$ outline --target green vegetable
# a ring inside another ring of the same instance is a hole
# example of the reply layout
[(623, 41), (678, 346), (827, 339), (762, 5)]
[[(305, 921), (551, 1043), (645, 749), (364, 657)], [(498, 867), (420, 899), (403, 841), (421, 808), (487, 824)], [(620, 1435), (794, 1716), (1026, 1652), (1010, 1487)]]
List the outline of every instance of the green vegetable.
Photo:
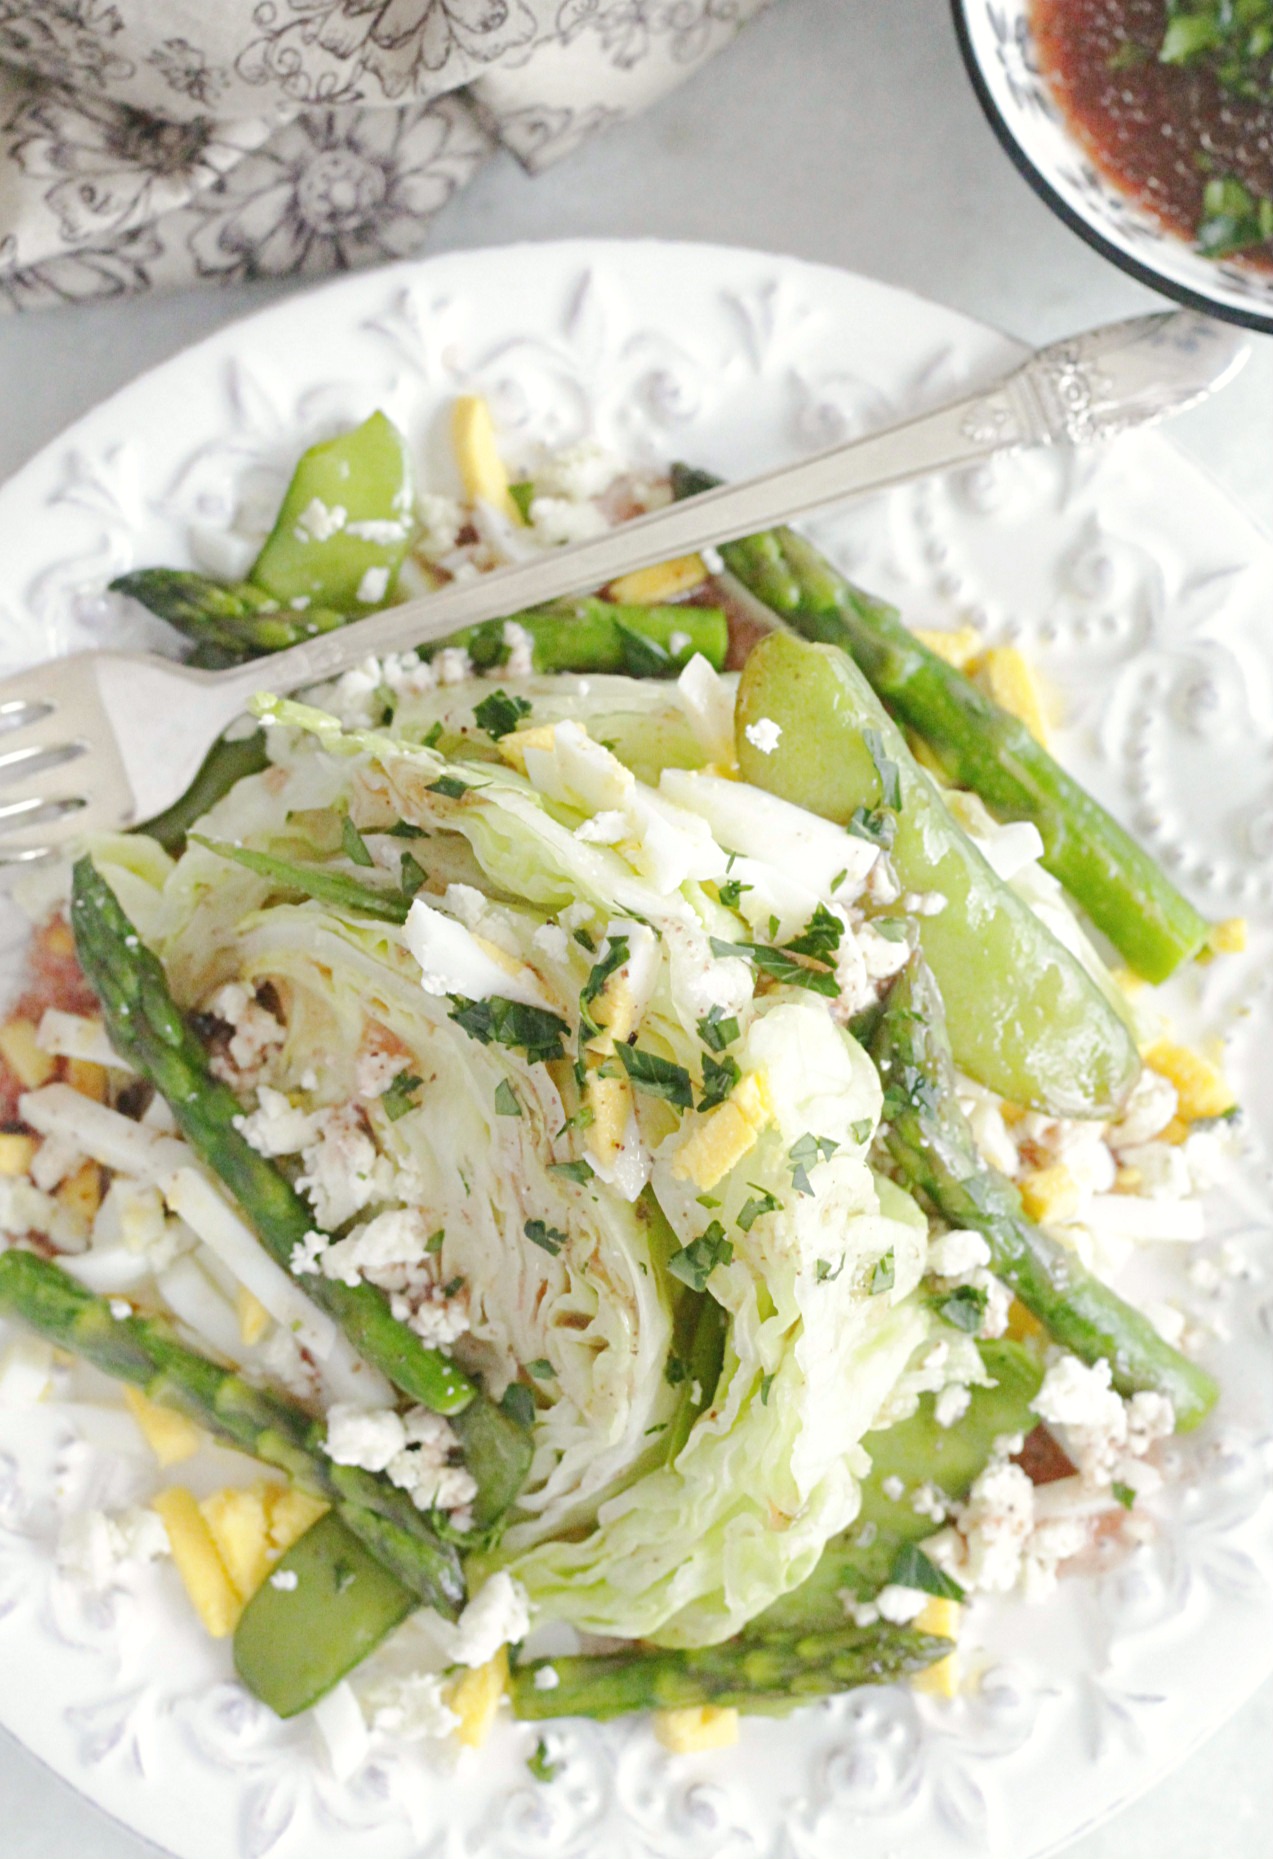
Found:
[(886, 1089), (884, 1143), (904, 1182), (922, 1192), (951, 1227), (979, 1231), (990, 1245), (992, 1270), (1063, 1346), (1088, 1363), (1109, 1360), (1115, 1386), (1125, 1395), (1152, 1388), (1172, 1399), (1178, 1430), (1189, 1431), (1208, 1414), (1218, 1395), (1212, 1377), (1165, 1342), (1151, 1322), (1081, 1265), (1075, 1253), (1050, 1238), (1023, 1215), (1019, 1193), (1010, 1181), (981, 1163), (958, 1100), (938, 989), (925, 965), (915, 960), (895, 983), (871, 1046)]
[(383, 413), (375, 412), (358, 428), (310, 448), (302, 455), (285, 494), (276, 522), (248, 576), (249, 581), (282, 603), (305, 599), (348, 616), (366, 614), (390, 600), (414, 530), (414, 472), (406, 439)]
[[(994, 1385), (972, 1387), (969, 1408), (955, 1427), (941, 1427), (935, 1418), (935, 1396), (925, 1394), (913, 1416), (885, 1429), (867, 1434), (862, 1443), (871, 1458), (871, 1470), (862, 1485), (861, 1506), (852, 1526), (828, 1545), (812, 1576), (753, 1623), (752, 1631), (830, 1628), (844, 1622), (843, 1592), (849, 1591), (865, 1602), (895, 1578), (900, 1553), (942, 1527), (936, 1520), (915, 1510), (911, 1498), (921, 1484), (932, 1483), (953, 1503), (963, 1499), (991, 1457), (996, 1439), (1029, 1433), (1037, 1422), (1030, 1405), (1041, 1385), (1042, 1371), (1035, 1357), (1021, 1345), (1005, 1340), (979, 1343), (983, 1364)], [(902, 1495), (891, 1499), (884, 1490), (895, 1478), (902, 1483)]]
[(418, 1606), (418, 1596), (396, 1579), (347, 1528), (337, 1513), (331, 1511), (308, 1530), (279, 1561), (273, 1573), (248, 1602), (235, 1632), (233, 1645), (235, 1669), (250, 1691), (282, 1718), (289, 1718), (317, 1703)]
[[(1210, 927), (1132, 837), (1062, 769), (1021, 723), (910, 633), (893, 608), (853, 588), (803, 537), (783, 528), (728, 545), (721, 551), (731, 572), (798, 633), (847, 653), (895, 718), (923, 739), (951, 784), (974, 791), (998, 820), (1034, 822), (1044, 842), (1043, 862), (1139, 975), (1158, 983), (1205, 944)], [(873, 810), (900, 807), (902, 798), (888, 769), (895, 763), (903, 770), (902, 789), (913, 785), (914, 762), (895, 751), (896, 734), (880, 729), (878, 739), (865, 733), (875, 726), (861, 700), (853, 706), (856, 727), (870, 751), (878, 747), (880, 779), (868, 784), (860, 767), (842, 784), (835, 779), (840, 754), (826, 755), (827, 777), (820, 790), (835, 797), (836, 817), (848, 821), (859, 804), (863, 828), (882, 825)], [(813, 733), (784, 741), (770, 760), (812, 758), (825, 750), (822, 737)], [(712, 479), (679, 468), (675, 479), (681, 496), (710, 487)], [(758, 769), (767, 760), (752, 749), (743, 768)], [(747, 717), (767, 714), (782, 722), (776, 711), (760, 708)], [(841, 813), (846, 790), (858, 797)], [(909, 849), (899, 847), (898, 870)]]
[[(861, 1629), (843, 1624), (834, 1629), (762, 1637), (750, 1635), (705, 1648), (539, 1659), (515, 1669), (510, 1686), (514, 1715), (528, 1721), (574, 1716), (605, 1720), (636, 1711), (686, 1708), (711, 1704), (767, 1713), (871, 1683), (890, 1683), (923, 1669), (950, 1652), (950, 1641), (909, 1628), (882, 1625)], [(540, 1689), (535, 1676), (547, 1667), (556, 1674), (556, 1685)]]
[(214, 743), (190, 786), (183, 795), (164, 812), (135, 829), (158, 841), (171, 854), (176, 857), (183, 848), (188, 830), (241, 780), (261, 772), (269, 765), (263, 729), (245, 736), (219, 739)]
[[(702, 654), (718, 671), (724, 667), (728, 645), (728, 625), (723, 611), (691, 605), (624, 606), (593, 598), (583, 598), (518, 613), (511, 618), (529, 634), (534, 672), (622, 673), (638, 677), (676, 675), (695, 654)], [(421, 651), (429, 659), (444, 646), (465, 646), (477, 670), (497, 669), (506, 663), (510, 649), (503, 632), (508, 621), (501, 619), (467, 629)]]
[(191, 841), (265, 878), (279, 891), (312, 898), (343, 912), (399, 923), (405, 922), (411, 901), (399, 892), (370, 885), (341, 872), (305, 865), (246, 847), (209, 839), (194, 833)]
[(223, 1442), (282, 1471), (300, 1488), (331, 1503), (345, 1526), (412, 1595), (453, 1619), (464, 1598), (464, 1585), (455, 1551), (440, 1541), (408, 1497), (383, 1476), (334, 1463), (324, 1451), (325, 1427), (299, 1406), (254, 1386), (185, 1346), (162, 1317), (115, 1317), (109, 1300), (92, 1295), (55, 1264), (16, 1248), (0, 1255), (0, 1308), (52, 1342), (84, 1358), (105, 1374), (138, 1387), (152, 1401), (182, 1412)]
[[(116, 1048), (163, 1094), (189, 1144), (232, 1192), (267, 1251), (287, 1271), (294, 1249), (315, 1226), (312, 1211), (275, 1164), (256, 1153), (236, 1125), (243, 1111), (231, 1088), (213, 1075), (204, 1049), (186, 1025), (171, 996), (161, 963), (141, 942), (110, 887), (88, 859), (80, 859), (74, 870), (71, 917), (80, 965), (98, 997)], [(368, 1284), (351, 1287), (308, 1273), (301, 1281), (308, 1295), (333, 1316), (363, 1355), (413, 1398), (437, 1412), (453, 1414), (475, 1397), (474, 1384), (441, 1352), (425, 1348), (414, 1334), (391, 1316), (386, 1295)]]
[(248, 582), (221, 583), (193, 571), (151, 568), (123, 574), (110, 583), (111, 590), (132, 598), (202, 647), (216, 650), (222, 664), (232, 664), (249, 657), (279, 651), (345, 625), (345, 616), (326, 607), (283, 608), (277, 599)]
[(475, 1001), (452, 995), (452, 1010), (448, 1016), (472, 1038), (482, 1044), (493, 1044), (524, 1051), (529, 1062), (545, 1062), (564, 1057), (563, 1039), (570, 1033), (567, 1023), (550, 1011), (500, 997)]
[(693, 1090), (689, 1074), (685, 1067), (651, 1052), (620, 1042), (615, 1049), (615, 1053), (634, 1086), (648, 1095), (661, 1098), (682, 1109), (693, 1108)]
[(1273, 242), (1273, 197), (1255, 195), (1237, 176), (1225, 175), (1211, 178), (1204, 189), (1202, 214), (1197, 227), (1197, 242), (1202, 254), (1217, 260)]
[(1273, 0), (1167, 0), (1165, 29), (1157, 57), (1163, 64), (1210, 69), (1226, 91), (1248, 100), (1273, 101)]
[[(930, 778), (918, 766), (851, 659), (841, 652), (775, 632), (752, 650), (738, 693), (736, 737), (743, 778), (831, 819), (847, 822), (859, 806), (876, 807), (882, 800), (881, 780), (863, 732), (873, 728), (899, 772), (901, 802), (891, 860), (906, 890), (943, 896), (941, 912), (918, 919), (918, 939), (942, 987), (957, 1061), (964, 1070), (1009, 1100), (1066, 1116), (1110, 1116), (1124, 1099), (1140, 1067), (1136, 1050), (1125, 1023), (1078, 963), (1011, 889), (1001, 882), (953, 818)], [(746, 739), (746, 726), (765, 716), (783, 731), (774, 752), (764, 756)]]

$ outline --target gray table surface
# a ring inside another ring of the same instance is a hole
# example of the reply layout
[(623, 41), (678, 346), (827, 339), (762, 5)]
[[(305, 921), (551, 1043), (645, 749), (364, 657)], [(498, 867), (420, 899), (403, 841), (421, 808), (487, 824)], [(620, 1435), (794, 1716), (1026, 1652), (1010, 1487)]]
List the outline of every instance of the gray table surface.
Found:
[[(1158, 300), (1093, 253), (1048, 213), (1003, 155), (980, 114), (963, 76), (944, 0), (777, 0), (730, 55), (642, 121), (613, 132), (558, 169), (531, 181), (508, 159), (497, 157), (435, 223), (427, 250), (442, 250), (562, 236), (662, 236), (773, 249), (850, 268), (920, 292), (1033, 341), (1153, 305)], [(282, 285), (238, 288), (0, 320), (0, 479), (107, 393), (198, 338), (290, 289)], [(1273, 1691), (1271, 1684), (1177, 1773), (1107, 1826), (1069, 1848), (1068, 1859), (1248, 1859), (1266, 1848), (1273, 1811)], [(117, 1828), (0, 1737), (0, 1854), (5, 1859), (139, 1859), (153, 1850)], [(1259, 339), (1242, 390), (1178, 423), (1179, 438), (1261, 522), (1273, 528), (1273, 339)]]

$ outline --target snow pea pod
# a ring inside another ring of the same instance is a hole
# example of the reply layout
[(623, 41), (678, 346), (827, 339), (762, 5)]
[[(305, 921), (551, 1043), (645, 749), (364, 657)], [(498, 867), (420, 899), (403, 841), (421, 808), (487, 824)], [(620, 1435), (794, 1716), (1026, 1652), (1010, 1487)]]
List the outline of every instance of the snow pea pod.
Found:
[(414, 532), (414, 471), (405, 438), (384, 414), (376, 411), (358, 428), (310, 448), (302, 455), (286, 491), (274, 526), (251, 570), (247, 580), (281, 603), (305, 602), (352, 616), (362, 615), (391, 600), (398, 572)]
[(284, 1719), (313, 1706), (375, 1649), (378, 1644), (420, 1604), (418, 1596), (389, 1572), (332, 1511), (323, 1516), (289, 1549), (244, 1609), (233, 1638), (235, 1670), (251, 1692)]
[[(1014, 1103), (1069, 1117), (1107, 1118), (1116, 1112), (1139, 1072), (1138, 1054), (1126, 1025), (1080, 965), (993, 870), (957, 823), (855, 664), (837, 649), (775, 632), (754, 648), (741, 678), (736, 711), (737, 750), (743, 779), (842, 824), (879, 832), (881, 809), (894, 836), (890, 854), (903, 890), (945, 900), (937, 913), (918, 917), (918, 939), (943, 995), (956, 1063), (969, 1075)], [(757, 727), (768, 721), (781, 731), (770, 749), (771, 732)]]

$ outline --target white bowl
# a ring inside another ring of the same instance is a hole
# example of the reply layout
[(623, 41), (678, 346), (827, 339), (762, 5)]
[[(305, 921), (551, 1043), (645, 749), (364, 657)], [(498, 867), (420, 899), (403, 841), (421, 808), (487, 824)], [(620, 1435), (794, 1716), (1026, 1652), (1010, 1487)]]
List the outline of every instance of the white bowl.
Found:
[(1165, 229), (1099, 171), (1068, 127), (1063, 112), (1040, 73), (1029, 18), (1029, 0), (951, 0), (961, 49), (977, 94), (995, 133), (1023, 175), (1053, 210), (1095, 249), (1149, 286), (1205, 312), (1263, 331), (1273, 331), (1273, 274), (1203, 257), (1185, 240)]

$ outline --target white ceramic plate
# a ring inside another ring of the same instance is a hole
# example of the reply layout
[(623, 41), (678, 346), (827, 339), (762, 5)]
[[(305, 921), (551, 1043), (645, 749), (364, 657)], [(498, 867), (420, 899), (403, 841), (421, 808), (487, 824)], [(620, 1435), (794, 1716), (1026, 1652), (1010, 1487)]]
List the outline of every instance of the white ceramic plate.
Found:
[[(1221, 1355), (1226, 1394), (1217, 1423), (1179, 1452), (1181, 1475), (1151, 1543), (1105, 1574), (1068, 1581), (1054, 1603), (976, 1611), (980, 1688), (944, 1707), (902, 1690), (864, 1691), (782, 1722), (748, 1722), (737, 1751), (672, 1760), (643, 1724), (551, 1730), (558, 1779), (539, 1786), (523, 1766), (535, 1738), (512, 1725), (450, 1775), (376, 1751), (350, 1776), (335, 1777), (311, 1720), (281, 1725), (233, 1683), (228, 1649), (203, 1638), (167, 1564), (105, 1600), (90, 1601), (54, 1574), (50, 1544), (69, 1509), (130, 1501), (156, 1478), (125, 1417), (62, 1407), (0, 1411), (0, 1722), (93, 1801), (180, 1859), (344, 1859), (443, 1859), (744, 1859), (904, 1859), (1043, 1855), (1151, 1783), (1236, 1707), (1273, 1666), (1273, 1467), (1267, 1289), (1245, 1280), (1211, 1307), (1233, 1333)], [(456, 255), (349, 280), (265, 312), (166, 364), (83, 419), (0, 492), (3, 658), (11, 665), (119, 637), (119, 616), (96, 590), (128, 565), (191, 560), (191, 533), (223, 526), (244, 490), (281, 482), (303, 445), (381, 405), (408, 428), (439, 487), (449, 483), (442, 413), (457, 390), (487, 393), (508, 439), (567, 443), (589, 432), (641, 459), (684, 458), (743, 474), (945, 398), (991, 376), (1018, 352), (1004, 336), (880, 284), (782, 259), (710, 248), (586, 243)], [(1171, 865), (1206, 909), (1253, 918), (1251, 952), (1196, 972), (1196, 1006), (1230, 1037), (1230, 1066), (1253, 1112), (1245, 1154), (1214, 1210), (1216, 1232), (1273, 1264), (1268, 1157), (1256, 1132), (1273, 1110), (1273, 1005), (1267, 980), (1273, 936), (1273, 546), (1163, 438), (1141, 434), (1100, 455), (1032, 454), (893, 494), (818, 525), (845, 567), (925, 624), (973, 614), (994, 640), (1019, 639), (1046, 669), (1067, 707), (1064, 755)]]
[(1206, 258), (1184, 239), (1166, 229), (1097, 167), (1070, 129), (1064, 113), (1040, 71), (1031, 25), (1031, 0), (951, 0), (956, 29), (970, 77), (989, 122), (1018, 169), (1053, 210), (1098, 251), (1147, 285), (1203, 310), (1261, 330), (1273, 330), (1273, 275), (1236, 262)]

